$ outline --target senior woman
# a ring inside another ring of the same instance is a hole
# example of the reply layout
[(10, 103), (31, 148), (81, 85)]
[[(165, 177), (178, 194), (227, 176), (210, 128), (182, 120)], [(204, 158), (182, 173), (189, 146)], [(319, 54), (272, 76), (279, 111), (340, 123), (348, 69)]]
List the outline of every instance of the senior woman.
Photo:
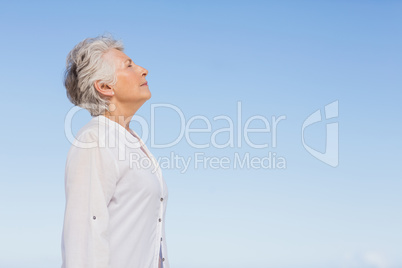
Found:
[(62, 268), (169, 268), (165, 235), (165, 214), (168, 196), (167, 186), (157, 162), (137, 133), (128, 126), (136, 111), (152, 96), (146, 81), (148, 70), (135, 64), (124, 52), (122, 43), (104, 35), (94, 38), (88, 38), (76, 45), (68, 55), (64, 82), (68, 97), (72, 103), (88, 110), (93, 117), (77, 134), (67, 156), (65, 172), (65, 185), (66, 203), (61, 243), (62, 253)]

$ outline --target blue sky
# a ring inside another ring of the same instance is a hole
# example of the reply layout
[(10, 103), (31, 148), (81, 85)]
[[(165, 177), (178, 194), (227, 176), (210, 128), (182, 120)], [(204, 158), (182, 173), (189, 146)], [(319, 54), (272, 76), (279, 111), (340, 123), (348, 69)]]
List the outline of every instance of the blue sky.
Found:
[[(49, 268), (61, 266), (60, 240), (64, 213), (64, 163), (70, 145), (64, 133), (64, 119), (73, 106), (68, 100), (62, 82), (66, 55), (74, 45), (85, 38), (107, 33), (124, 42), (127, 54), (138, 64), (150, 70), (147, 79), (153, 97), (136, 113), (150, 123), (152, 104), (167, 103), (179, 108), (187, 122), (195, 115), (209, 119), (213, 132), (228, 125), (212, 118), (224, 114), (237, 123), (237, 104), (241, 102), (243, 122), (233, 127), (243, 130), (246, 119), (258, 115), (272, 123), (272, 117), (286, 117), (278, 125), (276, 147), (272, 146), (272, 133), (252, 133), (248, 135), (255, 144), (269, 143), (269, 148), (255, 149), (247, 145), (242, 134), (242, 146), (196, 149), (184, 138), (173, 147), (162, 149), (152, 148), (148, 137), (147, 145), (156, 158), (166, 157), (172, 153), (192, 159), (197, 152), (209, 157), (228, 157), (232, 162), (236, 154), (264, 157), (270, 152), (286, 160), (286, 168), (252, 169), (231, 167), (227, 169), (196, 168), (192, 165), (184, 172), (178, 168), (167, 168), (163, 172), (169, 191), (166, 224), (166, 233), (171, 266), (176, 268), (221, 267), (290, 267), (402, 267), (402, 248), (401, 143), (402, 29), (402, 2), (396, 1), (152, 1), (104, 1), (68, 2), (32, 1), (3, 3), (0, 12), (2, 39), (0, 45), (3, 110), (0, 175), (1, 217), (0, 267), (14, 268), (31, 267)], [(325, 153), (327, 123), (338, 123), (338, 166), (333, 167), (315, 158), (304, 148), (301, 138), (303, 122), (318, 109), (325, 120), (324, 107), (338, 100), (338, 116), (309, 126), (304, 132), (306, 145)], [(155, 140), (160, 143), (174, 140), (182, 123), (174, 109), (155, 108)], [(77, 132), (90, 118), (89, 113), (83, 110), (74, 115), (73, 130)], [(192, 141), (201, 144), (210, 142), (212, 133), (197, 133), (190, 136)], [(254, 120), (249, 127), (264, 128), (263, 121)], [(198, 119), (191, 127), (206, 128), (205, 123)], [(133, 121), (132, 128), (142, 134), (141, 126)], [(217, 136), (220, 143), (225, 143), (229, 134)]]

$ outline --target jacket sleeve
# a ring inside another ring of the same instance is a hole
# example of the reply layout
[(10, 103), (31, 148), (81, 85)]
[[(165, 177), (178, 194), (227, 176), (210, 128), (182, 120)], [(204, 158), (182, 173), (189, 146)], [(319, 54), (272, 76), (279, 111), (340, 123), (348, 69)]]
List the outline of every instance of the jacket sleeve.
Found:
[(117, 160), (108, 147), (99, 147), (98, 138), (95, 133), (87, 132), (79, 136), (80, 142), (97, 144), (91, 148), (84, 148), (75, 144), (72, 145), (67, 156), (65, 172), (65, 192), (66, 202), (62, 238), (62, 257), (63, 261), (62, 268), (110, 268), (109, 258), (110, 256), (108, 226), (109, 226), (109, 218), (108, 205), (113, 196), (115, 189), (117, 180), (119, 176), (118, 172)]

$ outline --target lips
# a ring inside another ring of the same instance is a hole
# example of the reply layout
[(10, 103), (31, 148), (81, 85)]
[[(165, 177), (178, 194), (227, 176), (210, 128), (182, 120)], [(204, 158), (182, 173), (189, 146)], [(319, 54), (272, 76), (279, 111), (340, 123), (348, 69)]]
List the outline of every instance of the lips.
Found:
[(140, 85), (142, 86), (147, 86), (149, 84), (146, 82), (142, 84)]

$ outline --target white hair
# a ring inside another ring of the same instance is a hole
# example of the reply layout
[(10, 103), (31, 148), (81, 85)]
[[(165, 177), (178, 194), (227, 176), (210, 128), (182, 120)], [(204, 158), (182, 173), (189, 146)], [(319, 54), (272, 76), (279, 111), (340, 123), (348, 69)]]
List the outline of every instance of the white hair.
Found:
[(94, 83), (99, 80), (99, 84), (115, 85), (117, 81), (115, 74), (115, 69), (113, 64), (103, 58), (103, 55), (111, 49), (115, 49), (123, 51), (124, 47), (121, 41), (118, 41), (109, 36), (104, 35), (93, 38), (87, 38), (76, 45), (68, 54), (66, 62), (66, 69), (64, 78), (64, 82), (67, 92), (67, 96), (72, 103), (88, 110), (92, 116), (97, 116), (109, 109), (109, 98), (102, 96), (95, 88)]

